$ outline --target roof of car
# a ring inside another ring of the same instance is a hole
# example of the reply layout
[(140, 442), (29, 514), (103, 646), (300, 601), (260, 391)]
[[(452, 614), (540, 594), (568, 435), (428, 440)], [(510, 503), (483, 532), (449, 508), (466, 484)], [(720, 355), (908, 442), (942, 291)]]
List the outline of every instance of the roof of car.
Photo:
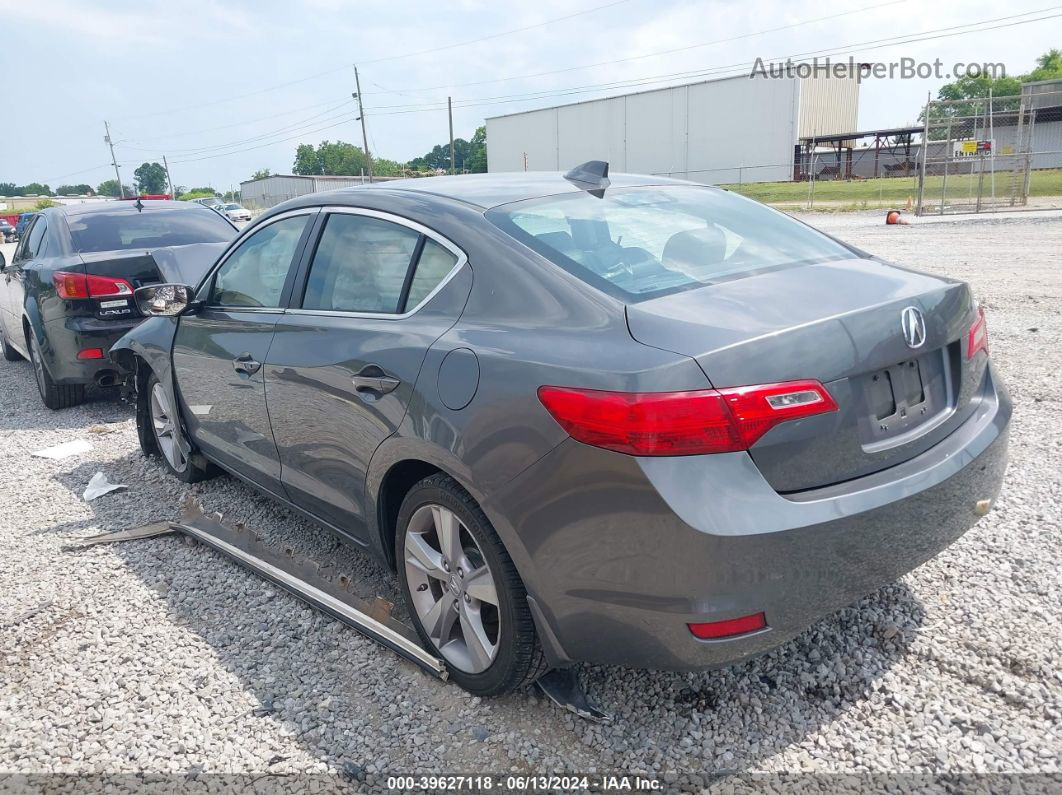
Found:
[[(137, 212), (135, 200), (105, 201), (71, 205), (64, 205), (48, 209), (68, 216), (89, 214), (99, 212), (111, 212), (122, 209), (127, 209), (132, 212)], [(162, 209), (182, 209), (202, 211), (203, 207), (194, 203), (168, 200), (140, 200), (143, 210)]]
[[(391, 190), (414, 191), (458, 200), (484, 209), (517, 201), (551, 195), (577, 192), (582, 189), (565, 179), (562, 172), (499, 172), (491, 173), (402, 179), (335, 190), (332, 194), (350, 194), (365, 190)], [(689, 185), (694, 183), (660, 176), (614, 173), (609, 175), (611, 188), (659, 185)]]

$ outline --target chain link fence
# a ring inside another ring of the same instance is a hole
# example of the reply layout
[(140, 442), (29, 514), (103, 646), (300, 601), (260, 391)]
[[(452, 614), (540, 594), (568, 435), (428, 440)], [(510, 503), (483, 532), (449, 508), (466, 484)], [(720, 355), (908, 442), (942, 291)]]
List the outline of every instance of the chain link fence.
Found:
[[(938, 100), (928, 102), (925, 109), (922, 155), (919, 159), (917, 211), (919, 215), (1049, 208), (1062, 207), (1062, 171), (1054, 171), (1062, 168), (1062, 83), (1054, 83), (1058, 90), (1024, 91), (1021, 95), (960, 100)], [(1049, 183), (1053, 179), (1059, 183), (1053, 192)], [(1036, 195), (1031, 195), (1034, 179), (1037, 184)]]

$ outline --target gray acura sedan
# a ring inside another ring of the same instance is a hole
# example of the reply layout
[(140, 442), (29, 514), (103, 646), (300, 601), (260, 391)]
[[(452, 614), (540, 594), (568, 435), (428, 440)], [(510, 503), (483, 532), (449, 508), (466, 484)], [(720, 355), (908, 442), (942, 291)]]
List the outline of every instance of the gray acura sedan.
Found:
[(892, 266), (764, 206), (717, 188), (655, 177), (608, 175), (606, 163), (591, 162), (570, 172), (475, 175), (399, 181), (300, 197), (273, 208), (243, 231), (199, 284), (141, 287), (137, 303), (151, 318), (121, 339), (110, 354), (135, 375), (141, 443), (184, 482), (224, 469), (379, 557), (396, 572), (422, 642), (446, 661), (453, 679), (478, 695), (501, 694), (576, 661), (671, 669), (704, 669), (737, 662), (778, 645), (818, 619), (903, 575), (952, 543), (986, 512), (998, 493), (1006, 462), (1010, 401), (989, 360), (985, 314), (963, 282)]

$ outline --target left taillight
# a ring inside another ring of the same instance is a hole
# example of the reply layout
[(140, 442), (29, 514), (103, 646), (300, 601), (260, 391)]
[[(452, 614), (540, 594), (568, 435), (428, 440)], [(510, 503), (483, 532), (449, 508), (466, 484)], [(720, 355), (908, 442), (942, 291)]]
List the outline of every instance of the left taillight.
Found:
[(977, 353), (983, 351), (987, 356), (989, 352), (988, 345), (988, 336), (986, 318), (983, 306), (978, 305), (978, 317), (970, 328), (968, 333), (967, 358), (972, 359)]
[(59, 271), (53, 274), (53, 283), (60, 298), (67, 300), (79, 300), (93, 298), (124, 296), (133, 296), (133, 287), (126, 279)]
[(552, 416), (571, 437), (586, 444), (636, 456), (678, 456), (745, 451), (771, 429), (781, 423), (837, 410), (837, 404), (819, 381), (808, 380), (721, 389), (655, 393), (627, 393), (553, 386), (539, 387), (539, 399)]

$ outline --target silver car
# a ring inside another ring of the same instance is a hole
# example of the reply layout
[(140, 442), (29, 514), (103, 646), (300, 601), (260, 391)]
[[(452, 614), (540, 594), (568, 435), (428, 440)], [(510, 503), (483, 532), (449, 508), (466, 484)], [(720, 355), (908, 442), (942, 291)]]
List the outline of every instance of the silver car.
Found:
[(119, 340), (111, 355), (135, 374), (142, 445), (185, 482), (226, 470), (376, 556), (396, 573), (423, 645), (445, 659), (453, 679), (475, 694), (501, 694), (575, 661), (684, 670), (728, 665), (777, 646), (817, 620), (894, 580), (950, 545), (986, 512), (1001, 488), (1011, 404), (989, 357), (985, 315), (966, 283), (890, 265), (762, 205), (716, 188), (656, 177), (608, 174), (604, 163), (589, 163), (571, 172), (473, 175), (401, 181), (305, 196), (277, 206), (248, 226), (198, 284), (140, 288), (137, 301), (152, 318)]
[(228, 220), (233, 222), (240, 221), (250, 221), (252, 216), (251, 212), (237, 203), (226, 203), (214, 208), (220, 213), (225, 216)]

